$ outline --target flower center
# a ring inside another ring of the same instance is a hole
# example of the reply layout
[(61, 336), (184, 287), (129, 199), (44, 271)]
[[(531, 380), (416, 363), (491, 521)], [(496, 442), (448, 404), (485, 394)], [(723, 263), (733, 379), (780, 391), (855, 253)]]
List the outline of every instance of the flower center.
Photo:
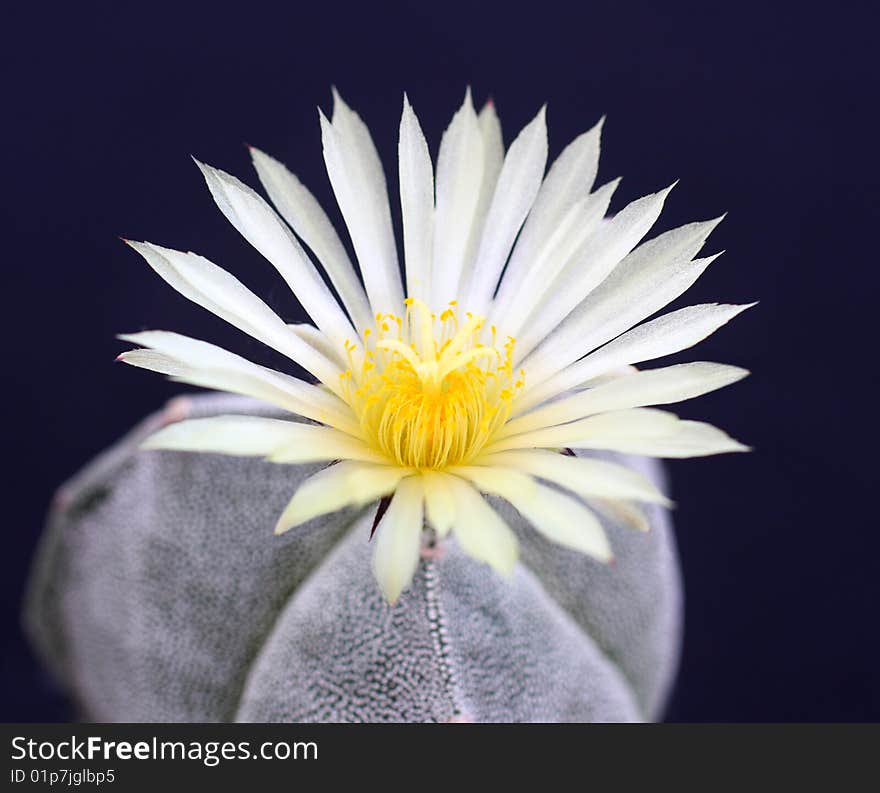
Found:
[(492, 327), (483, 343), (485, 318), (466, 313), (464, 322), (459, 321), (454, 300), (438, 317), (420, 300), (407, 298), (405, 315), (377, 314), (375, 328), (364, 331), (363, 350), (353, 343), (345, 344), (350, 367), (341, 375), (345, 397), (357, 415), (368, 441), (399, 465), (424, 469), (439, 469), (466, 462), (476, 456), (510, 414), (511, 401), (524, 385), (524, 370), (515, 378), (512, 363), (515, 340), (510, 336), (500, 350), (496, 345), (496, 329)]

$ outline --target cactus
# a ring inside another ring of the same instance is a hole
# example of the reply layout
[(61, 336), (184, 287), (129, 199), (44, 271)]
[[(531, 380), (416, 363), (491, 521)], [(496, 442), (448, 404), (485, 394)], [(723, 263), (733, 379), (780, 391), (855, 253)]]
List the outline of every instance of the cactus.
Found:
[[(631, 721), (660, 719), (677, 664), (681, 623), (680, 579), (668, 512), (657, 506), (644, 507), (651, 532), (637, 532), (607, 511), (603, 518), (617, 561), (610, 567), (545, 540), (500, 502), (492, 502), (519, 535), (522, 557), (509, 580), (462, 553), (451, 536), (436, 547), (426, 540), (416, 577), (395, 606), (386, 605), (372, 577), (368, 542), (376, 508), (326, 515), (276, 538), (271, 528), (297, 483), (320, 467), (275, 465), (255, 458), (138, 450), (140, 442), (162, 424), (183, 418), (235, 413), (270, 416), (282, 413), (249, 399), (225, 396), (181, 397), (143, 423), (60, 490), (34, 566), (26, 602), (25, 624), (39, 655), (76, 702), (84, 718), (99, 721), (212, 722), (235, 721), (454, 722), (459, 721)], [(638, 468), (656, 481), (663, 475), (655, 461), (603, 454)]]

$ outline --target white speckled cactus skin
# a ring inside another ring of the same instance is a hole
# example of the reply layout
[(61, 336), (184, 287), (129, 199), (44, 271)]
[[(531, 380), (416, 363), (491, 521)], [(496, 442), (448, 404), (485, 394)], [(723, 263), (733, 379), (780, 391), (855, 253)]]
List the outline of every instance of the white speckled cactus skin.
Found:
[[(26, 605), (25, 624), (40, 654), (90, 721), (259, 721), (434, 722), (469, 721), (634, 721), (659, 719), (677, 666), (681, 625), (681, 587), (670, 522), (663, 508), (647, 508), (652, 531), (646, 534), (605, 522), (617, 561), (610, 568), (544, 540), (509, 509), (503, 513), (521, 537), (521, 561), (511, 579), (502, 579), (446, 541), (434, 558), (424, 558), (413, 582), (394, 609), (386, 605), (371, 574), (368, 536), (375, 508), (319, 518), (279, 538), (271, 534), (275, 519), (301, 479), (318, 466), (278, 466), (255, 459), (183, 453), (137, 451), (137, 444), (163, 421), (222, 413), (276, 414), (274, 410), (235, 396), (200, 396), (178, 400), (95, 461), (62, 489), (36, 561)], [(662, 474), (656, 463), (628, 460), (656, 479)]]

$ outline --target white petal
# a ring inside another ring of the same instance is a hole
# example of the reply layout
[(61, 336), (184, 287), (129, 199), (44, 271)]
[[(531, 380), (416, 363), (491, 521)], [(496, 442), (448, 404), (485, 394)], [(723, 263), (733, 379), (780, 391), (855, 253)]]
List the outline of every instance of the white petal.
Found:
[(688, 307), (665, 315), (632, 329), (598, 350), (573, 364), (529, 392), (527, 397), (531, 406), (555, 395), (583, 385), (597, 377), (618, 368), (670, 355), (691, 347), (709, 336), (744, 310), (756, 304), (743, 305), (706, 304)]
[(341, 99), (334, 90), (334, 109), (332, 125), (322, 113), (320, 117), (325, 162), (331, 183), (354, 246), (371, 306), (375, 312), (400, 314), (403, 295), (395, 241), (392, 228), (386, 181), (378, 154), (365, 124)]
[(480, 198), (485, 166), (484, 146), (479, 123), (468, 89), (462, 106), (456, 113), (441, 140), (436, 169), (436, 202), (432, 280), (433, 284), (431, 293), (435, 308), (442, 308), (451, 300), (457, 300), (474, 219)]
[(598, 347), (662, 308), (687, 290), (717, 256), (691, 262), (721, 218), (709, 222), (695, 223), (672, 230), (642, 244), (629, 254), (596, 289), (581, 302), (558, 327), (523, 363), (527, 368), (526, 392), (554, 373)]
[(228, 220), (277, 270), (317, 326), (341, 346), (347, 339), (356, 338), (356, 334), (348, 319), (320, 275), (287, 226), (258, 194), (231, 175), (195, 160), (215, 201)]
[(707, 456), (724, 453), (752, 451), (749, 447), (738, 442), (718, 428), (706, 423), (693, 421), (679, 421), (676, 431), (665, 437), (641, 438), (629, 438), (608, 442), (603, 446), (592, 444), (592, 448), (605, 448), (626, 453), (665, 458), (686, 458)]
[(142, 448), (225, 454), (239, 456), (262, 456), (271, 462), (300, 464), (345, 459), (362, 462), (384, 464), (386, 458), (371, 449), (362, 441), (332, 428), (296, 422), (249, 416), (217, 416), (179, 422), (171, 424), (152, 435), (142, 444)]
[(468, 241), (464, 258), (464, 273), (470, 272), (476, 259), (486, 224), (486, 220), (504, 160), (504, 149), (501, 126), (493, 102), (489, 100), (478, 114), (478, 120), (483, 147), (483, 171), (477, 203), (473, 213)]
[(504, 294), (500, 293), (493, 306), (492, 317), (493, 323), (501, 324), (507, 334), (516, 336), (535, 308), (548, 293), (555, 279), (571, 261), (580, 258), (582, 249), (590, 243), (590, 237), (604, 218), (612, 196), (621, 180), (617, 179), (605, 185), (594, 193), (576, 202), (562, 218), (554, 231), (550, 233), (515, 290), (509, 288)]
[(504, 157), (504, 149), (501, 125), (494, 104), (491, 100), (485, 103), (478, 116), (478, 120), (484, 151), (484, 185), (488, 185), (488, 199), (491, 200), (491, 196), (494, 191), (494, 187), (503, 165)]
[(535, 308), (526, 328), (517, 338), (516, 354), (519, 362), (539, 343), (592, 291), (602, 282), (643, 237), (658, 218), (672, 185), (668, 188), (633, 202), (600, 228), (587, 242), (549, 287), (545, 300)]
[(514, 534), (506, 523), (474, 488), (461, 478), (445, 475), (456, 502), (454, 530), (457, 540), (466, 553), (478, 560), (485, 562), (502, 575), (510, 575), (516, 563), (518, 552), (518, 543)]
[(317, 516), (333, 512), (350, 505), (362, 506), (392, 492), (402, 478), (411, 474), (410, 470), (393, 466), (370, 465), (357, 462), (344, 461), (328, 467), (311, 476), (302, 483), (280, 517), (275, 529), (275, 534), (280, 534)]
[(331, 425), (355, 435), (360, 435), (360, 428), (348, 405), (336, 396), (321, 388), (285, 374), (258, 365), (214, 345), (178, 334), (160, 331), (147, 331), (135, 334), (122, 335), (118, 338), (152, 349), (124, 352), (118, 359), (130, 365), (167, 374), (176, 381), (253, 397), (278, 406), (315, 421)]
[(512, 144), (505, 157), (485, 223), (476, 260), (469, 280), (464, 273), (462, 295), (474, 313), (486, 312), (517, 235), (535, 199), (541, 184), (547, 157), (547, 134), (545, 112), (543, 106), (535, 118), (522, 130)]
[(431, 306), (431, 262), (433, 239), (434, 193), (432, 163), (425, 138), (417, 118), (406, 96), (404, 96), (404, 105), (400, 125), (398, 153), (399, 157), (399, 176), (404, 242), (406, 282), (406, 293), (408, 297), (417, 298)]
[(335, 391), (339, 390), (339, 368), (313, 348), (298, 338), (272, 310), (230, 274), (208, 260), (193, 253), (184, 253), (152, 244), (127, 241), (128, 245), (140, 253), (150, 265), (163, 279), (184, 296), (270, 347), (287, 356)]
[(512, 253), (499, 290), (499, 298), (507, 299), (508, 295), (519, 288), (523, 276), (531, 270), (533, 265), (572, 207), (589, 195), (597, 173), (601, 130), (604, 118), (591, 129), (578, 137), (568, 145), (554, 162), (542, 185)]
[(541, 448), (559, 449), (565, 447), (615, 451), (658, 457), (692, 457), (731, 452), (741, 452), (751, 450), (713, 426), (699, 422), (681, 420), (672, 413), (648, 408), (638, 408), (601, 414), (567, 424), (534, 431), (496, 441), (485, 449), (484, 454), (491, 454), (512, 449)]
[(702, 395), (739, 381), (748, 375), (748, 371), (739, 367), (707, 362), (694, 362), (650, 370), (639, 371), (553, 402), (508, 422), (500, 433), (502, 437), (560, 424), (598, 413), (654, 405), (674, 403)]
[(375, 545), (372, 560), (373, 571), (380, 588), (388, 602), (393, 605), (412, 579), (418, 564), (423, 522), (423, 494), (420, 477), (411, 477), (401, 482), (377, 528), (374, 540)]
[(669, 437), (677, 431), (680, 419), (672, 413), (648, 408), (640, 408), (600, 414), (563, 425), (550, 427), (507, 437), (492, 442), (482, 452), (487, 455), (509, 450), (538, 448), (559, 449), (567, 447), (604, 449), (615, 448), (618, 443), (628, 443), (633, 440)]
[(282, 445), (296, 443), (311, 443), (316, 431), (336, 432), (327, 428), (291, 421), (241, 415), (223, 415), (180, 421), (164, 427), (142, 442), (142, 448), (215, 453), (242, 456), (267, 456)]
[(341, 350), (332, 339), (310, 323), (294, 323), (287, 325), (289, 329), (301, 339), (343, 369), (349, 367), (347, 362), (343, 357), (345, 347)]
[(584, 498), (629, 499), (668, 504), (668, 501), (652, 482), (636, 471), (626, 467), (605, 461), (586, 458), (572, 457), (544, 450), (533, 450), (485, 455), (473, 462), (478, 466), (508, 468), (545, 479), (567, 489)]
[(455, 501), (446, 477), (433, 471), (426, 471), (421, 474), (425, 497), (426, 517), (440, 537), (446, 536), (454, 523), (455, 515)]
[(358, 278), (344, 246), (330, 220), (310, 191), (281, 163), (258, 149), (250, 147), (252, 161), (263, 186), (279, 213), (313, 252), (328, 275), (344, 306), (359, 332), (373, 325), (373, 316), (363, 287)]

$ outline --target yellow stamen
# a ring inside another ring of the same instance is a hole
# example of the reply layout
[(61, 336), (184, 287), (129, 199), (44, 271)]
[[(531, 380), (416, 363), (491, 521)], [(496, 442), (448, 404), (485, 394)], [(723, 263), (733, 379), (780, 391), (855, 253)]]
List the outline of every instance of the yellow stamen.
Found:
[[(489, 345), (481, 341), (485, 318), (467, 313), (465, 323), (459, 324), (455, 300), (437, 316), (419, 299), (406, 298), (403, 318), (388, 314), (376, 315), (376, 333), (363, 332), (365, 354), (355, 359), (349, 355), (349, 368), (343, 376), (344, 395), (356, 414), (368, 442), (399, 465), (424, 469), (438, 469), (463, 464), (475, 458), (510, 414), (512, 400), (524, 386), (524, 371), (515, 378), (513, 367), (514, 340), (510, 336), (501, 351), (496, 346), (494, 326)], [(391, 328), (390, 321), (397, 326), (396, 338), (385, 336)]]

